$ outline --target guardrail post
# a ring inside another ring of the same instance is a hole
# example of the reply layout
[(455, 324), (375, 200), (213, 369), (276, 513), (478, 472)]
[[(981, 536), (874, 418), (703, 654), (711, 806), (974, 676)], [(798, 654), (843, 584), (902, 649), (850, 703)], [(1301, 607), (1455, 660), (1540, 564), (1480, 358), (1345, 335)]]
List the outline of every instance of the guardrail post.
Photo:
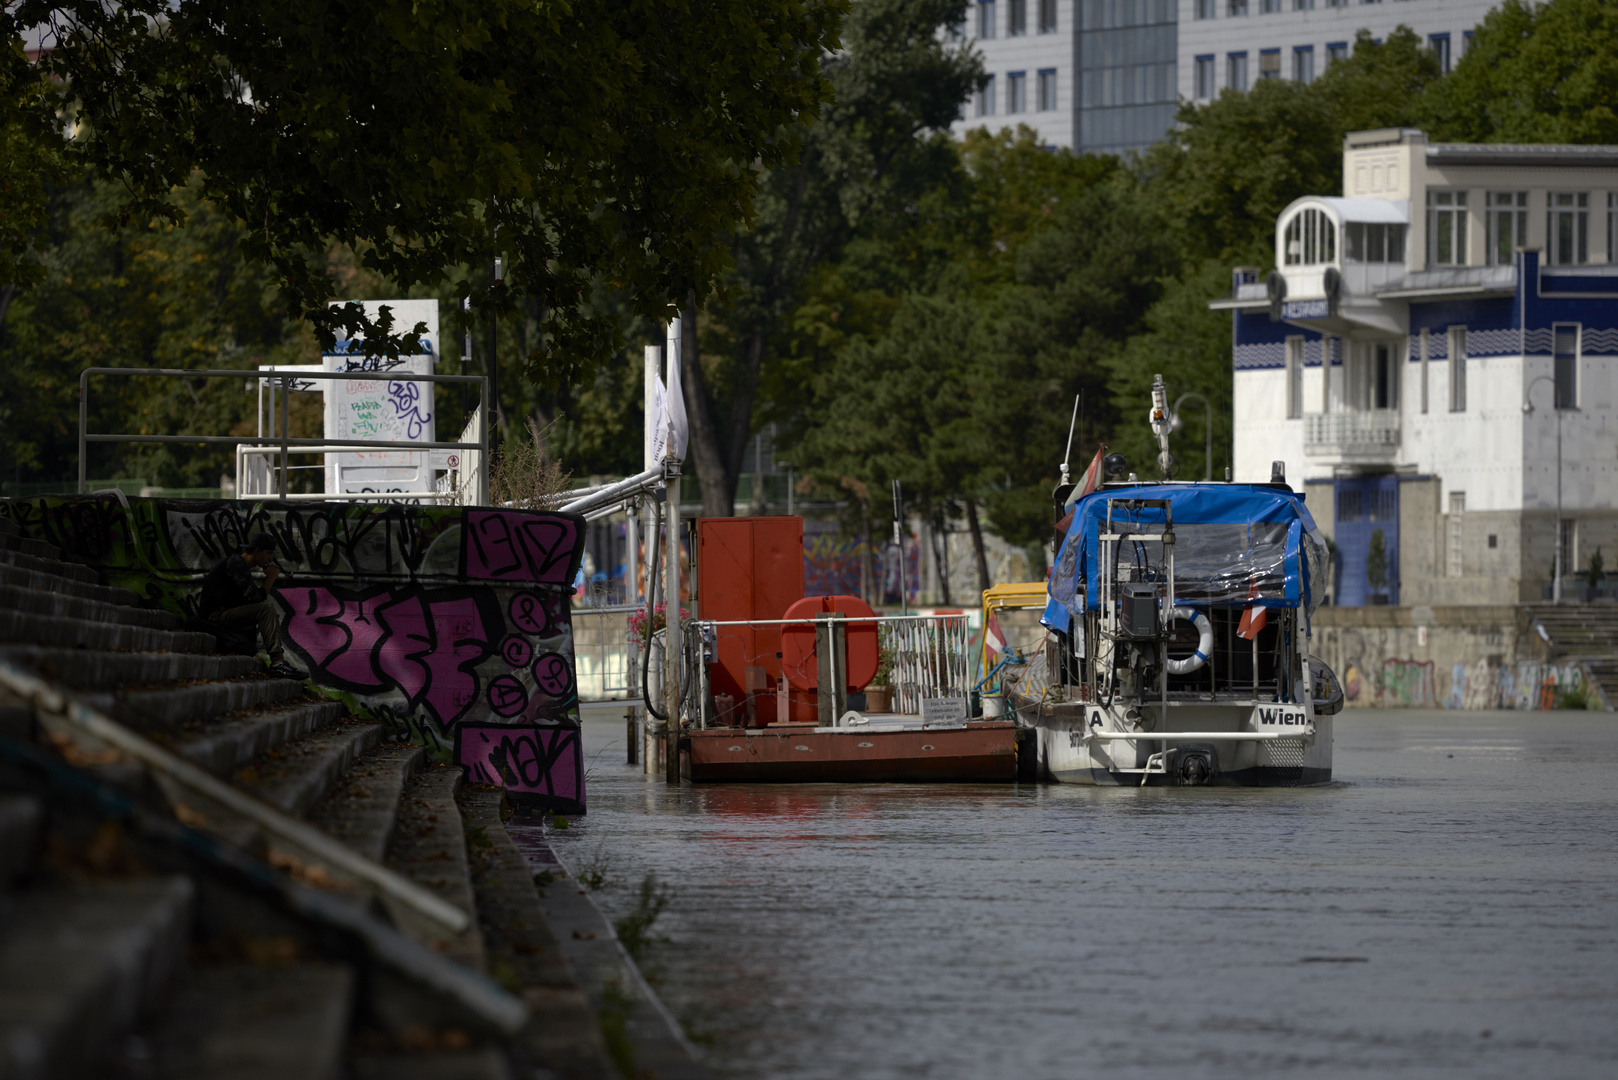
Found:
[(832, 612), (815, 621), (818, 687), (817, 692), (818, 721), (822, 727), (835, 726), (847, 710), (846, 641), (846, 627), (843, 623), (844, 613)]
[(279, 492), (284, 499), (290, 493), (289, 484), (290, 469), (289, 456), (290, 445), (289, 414), (290, 393), (292, 392), (292, 381), (289, 376), (282, 379), (281, 394), (281, 478)]
[(86, 460), (87, 448), (87, 399), (89, 370), (85, 370), (80, 379), (78, 458), (78, 492), (81, 496), (86, 493), (87, 483), (87, 464)]

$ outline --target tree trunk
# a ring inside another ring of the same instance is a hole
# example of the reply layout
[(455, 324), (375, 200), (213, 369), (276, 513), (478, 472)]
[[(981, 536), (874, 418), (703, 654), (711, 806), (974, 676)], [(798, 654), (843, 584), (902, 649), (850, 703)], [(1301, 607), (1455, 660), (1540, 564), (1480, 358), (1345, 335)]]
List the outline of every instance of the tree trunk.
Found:
[(968, 500), (966, 504), (968, 523), (973, 543), (977, 566), (980, 593), (987, 590), (991, 585), (981, 524), (975, 502)]
[(727, 469), (697, 344), (696, 310), (690, 297), (682, 308), (681, 372), (689, 429), (688, 459), (696, 470), (702, 495), (703, 517), (730, 517), (734, 512), (735, 476)]

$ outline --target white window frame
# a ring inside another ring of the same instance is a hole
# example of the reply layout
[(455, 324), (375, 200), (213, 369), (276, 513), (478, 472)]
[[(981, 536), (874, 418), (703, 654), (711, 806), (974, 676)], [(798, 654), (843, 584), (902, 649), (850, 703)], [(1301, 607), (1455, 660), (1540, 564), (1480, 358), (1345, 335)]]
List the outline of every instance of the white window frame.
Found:
[(1467, 355), (1466, 326), (1453, 326), (1448, 328), (1449, 400), (1449, 412), (1458, 413), (1467, 411)]
[(1426, 415), (1429, 411), (1429, 357), (1431, 341), (1429, 329), (1423, 328), (1420, 333), (1420, 412)]
[[(1555, 266), (1584, 265), (1588, 263), (1588, 192), (1547, 191), (1546, 265)], [(1563, 223), (1570, 225), (1571, 231), (1567, 244), (1559, 243)]]
[(1312, 83), (1314, 79), (1314, 45), (1297, 46), (1293, 50), (1293, 80), (1304, 85)]
[(1053, 111), (1057, 109), (1057, 69), (1042, 69), (1037, 72), (1036, 101), (1036, 111)]
[(1287, 383), (1287, 419), (1299, 419), (1303, 416), (1304, 396), (1304, 354), (1305, 340), (1300, 334), (1286, 337), (1285, 348)]
[[(1554, 397), (1555, 408), (1573, 410), (1579, 407), (1580, 380), (1579, 375), (1582, 346), (1582, 325), (1577, 323), (1554, 323), (1552, 327), (1552, 346)], [(1563, 334), (1571, 335), (1572, 347), (1570, 352), (1565, 353), (1558, 347)], [(1564, 372), (1564, 358), (1567, 362)]]
[(1207, 54), (1194, 57), (1194, 93), (1197, 100), (1210, 100), (1217, 95), (1217, 74), (1216, 67), (1217, 55)]
[(979, 0), (977, 19), (977, 39), (982, 40), (995, 40), (997, 33), (997, 0)]
[(1449, 496), (1447, 531), (1446, 572), (1448, 577), (1458, 578), (1463, 576), (1465, 491), (1450, 491)]
[(1491, 191), (1486, 194), (1486, 227), (1487, 262), (1491, 265), (1513, 265), (1515, 249), (1525, 246), (1528, 215), (1528, 191)]
[(1247, 60), (1249, 54), (1245, 51), (1227, 53), (1227, 86), (1231, 89), (1241, 92), (1247, 91), (1250, 85)]
[[(1465, 189), (1430, 189), (1427, 193), (1427, 262), (1429, 266), (1468, 266), (1468, 249), (1467, 238), (1469, 218), (1468, 193)], [(1446, 228), (1449, 250), (1445, 252), (1443, 245)]]

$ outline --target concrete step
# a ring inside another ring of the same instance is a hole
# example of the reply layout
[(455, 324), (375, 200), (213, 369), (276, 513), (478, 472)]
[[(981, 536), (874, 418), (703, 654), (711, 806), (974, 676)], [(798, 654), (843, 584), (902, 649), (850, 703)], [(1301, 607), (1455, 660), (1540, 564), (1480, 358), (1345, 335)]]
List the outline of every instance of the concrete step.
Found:
[(77, 596), (0, 584), (0, 606), (14, 611), (49, 616), (84, 619), (164, 630), (175, 630), (183, 621), (172, 612), (108, 603)]
[[(141, 598), (130, 590), (97, 584), (40, 570), (26, 569), (0, 561), (0, 585), (5, 585), (75, 596), (91, 600), (122, 605), (137, 605)], [(65, 566), (75, 564), (59, 564)]]
[(355, 995), (355, 973), (346, 967), (318, 963), (271, 967), (232, 965), (191, 969), (183, 973), (157, 1027), (149, 1038), (153, 1075), (169, 1080), (340, 1080), (343, 1074), (342, 1056)]
[(0, 796), (0, 890), (7, 889), (32, 867), (44, 818), (42, 804), (36, 799), (25, 795), (8, 794)]
[(85, 565), (31, 555), (18, 551), (0, 548), (0, 564), (43, 573), (56, 578), (70, 580), (93, 585), (101, 584), (100, 577), (94, 569)]
[(167, 630), (81, 618), (44, 615), (26, 611), (9, 610), (0, 602), (0, 643), (25, 643), (45, 646), (122, 651), (169, 651), (187, 653), (212, 653), (216, 647), (215, 639), (210, 634)]
[(268, 751), (234, 774), (233, 778), (239, 787), (252, 793), (265, 802), (295, 816), (303, 817), (321, 800), (336, 781), (361, 757), (372, 751), (379, 745), (384, 730), (383, 725), (345, 719), (321, 730)]
[[(351, 1059), (351, 1074), (355, 1080), (511, 1080), (513, 1073), (505, 1056), (496, 1049), (460, 1053), (446, 1052), (411, 1054), (361, 1055)], [(537, 1070), (532, 1075), (542, 1077), (561, 1075), (547, 1070)]]
[(14, 533), (0, 532), (0, 550), (12, 551), (38, 558), (60, 560), (61, 550), (46, 542), (33, 539)]
[(212, 655), (166, 652), (116, 652), (82, 649), (47, 648), (36, 646), (11, 646), (0, 650), (0, 657), (29, 668), (55, 683), (77, 690), (105, 689), (119, 686), (153, 684), (198, 680), (218, 681), (235, 679), (263, 672), (263, 663), (253, 656)]
[(170, 731), (191, 721), (220, 716), (227, 713), (284, 703), (306, 692), (303, 684), (295, 680), (263, 677), (250, 677), (226, 682), (200, 682), (134, 690), (97, 691), (81, 695), (83, 701), (132, 728), (143, 732)]
[(385, 743), (356, 762), (310, 812), (309, 821), (372, 861), (382, 862), (395, 827), (400, 800), (407, 780), (422, 768), (425, 749), (413, 744)]
[(187, 877), (160, 877), (134, 880), (103, 880), (75, 886), (31, 891), (17, 896), (5, 924), (5, 941), (0, 947), (0, 1077), (86, 1077), (107, 1075), (103, 1063), (110, 1040), (128, 1033), (145, 1005), (159, 994), (182, 962), (189, 937), (194, 888)]
[[(478, 914), (470, 873), (466, 837), (456, 797), (463, 781), (460, 767), (435, 765), (409, 777), (402, 788), (393, 834), (386, 850), (385, 865), (472, 915)], [(476, 917), (468, 931), (450, 936), (442, 927), (399, 905), (387, 905), (397, 927), (410, 938), (476, 971), (486, 970), (485, 948)]]
[(208, 722), (192, 722), (163, 739), (175, 753), (201, 767), (222, 776), (250, 764), (260, 755), (333, 724), (347, 713), (340, 702), (318, 702), (250, 711)]
[(32, 739), (34, 728), (33, 705), (0, 687), (0, 736), (24, 740)]

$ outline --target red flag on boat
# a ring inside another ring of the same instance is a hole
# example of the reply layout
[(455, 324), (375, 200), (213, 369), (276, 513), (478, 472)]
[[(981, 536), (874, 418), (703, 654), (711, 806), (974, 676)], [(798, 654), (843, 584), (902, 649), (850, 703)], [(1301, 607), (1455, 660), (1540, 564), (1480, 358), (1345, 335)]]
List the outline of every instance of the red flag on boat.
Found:
[(986, 627), (986, 645), (996, 653), (1003, 651), (1006, 645), (1006, 639), (998, 621), (997, 612), (991, 612)]
[[(1077, 496), (1072, 497), (1076, 500), (1092, 493), (1100, 487), (1102, 478), (1102, 461), (1107, 446), (1101, 445), (1084, 474)], [(1072, 520), (1072, 512), (1070, 509), (1056, 524), (1055, 529), (1059, 539), (1064, 537)]]
[[(1237, 636), (1254, 641), (1267, 622), (1267, 607), (1251, 603), (1244, 610), (1237, 631)], [(1259, 595), (1256, 576), (1251, 578), (1247, 600), (1252, 601), (1258, 599)]]

